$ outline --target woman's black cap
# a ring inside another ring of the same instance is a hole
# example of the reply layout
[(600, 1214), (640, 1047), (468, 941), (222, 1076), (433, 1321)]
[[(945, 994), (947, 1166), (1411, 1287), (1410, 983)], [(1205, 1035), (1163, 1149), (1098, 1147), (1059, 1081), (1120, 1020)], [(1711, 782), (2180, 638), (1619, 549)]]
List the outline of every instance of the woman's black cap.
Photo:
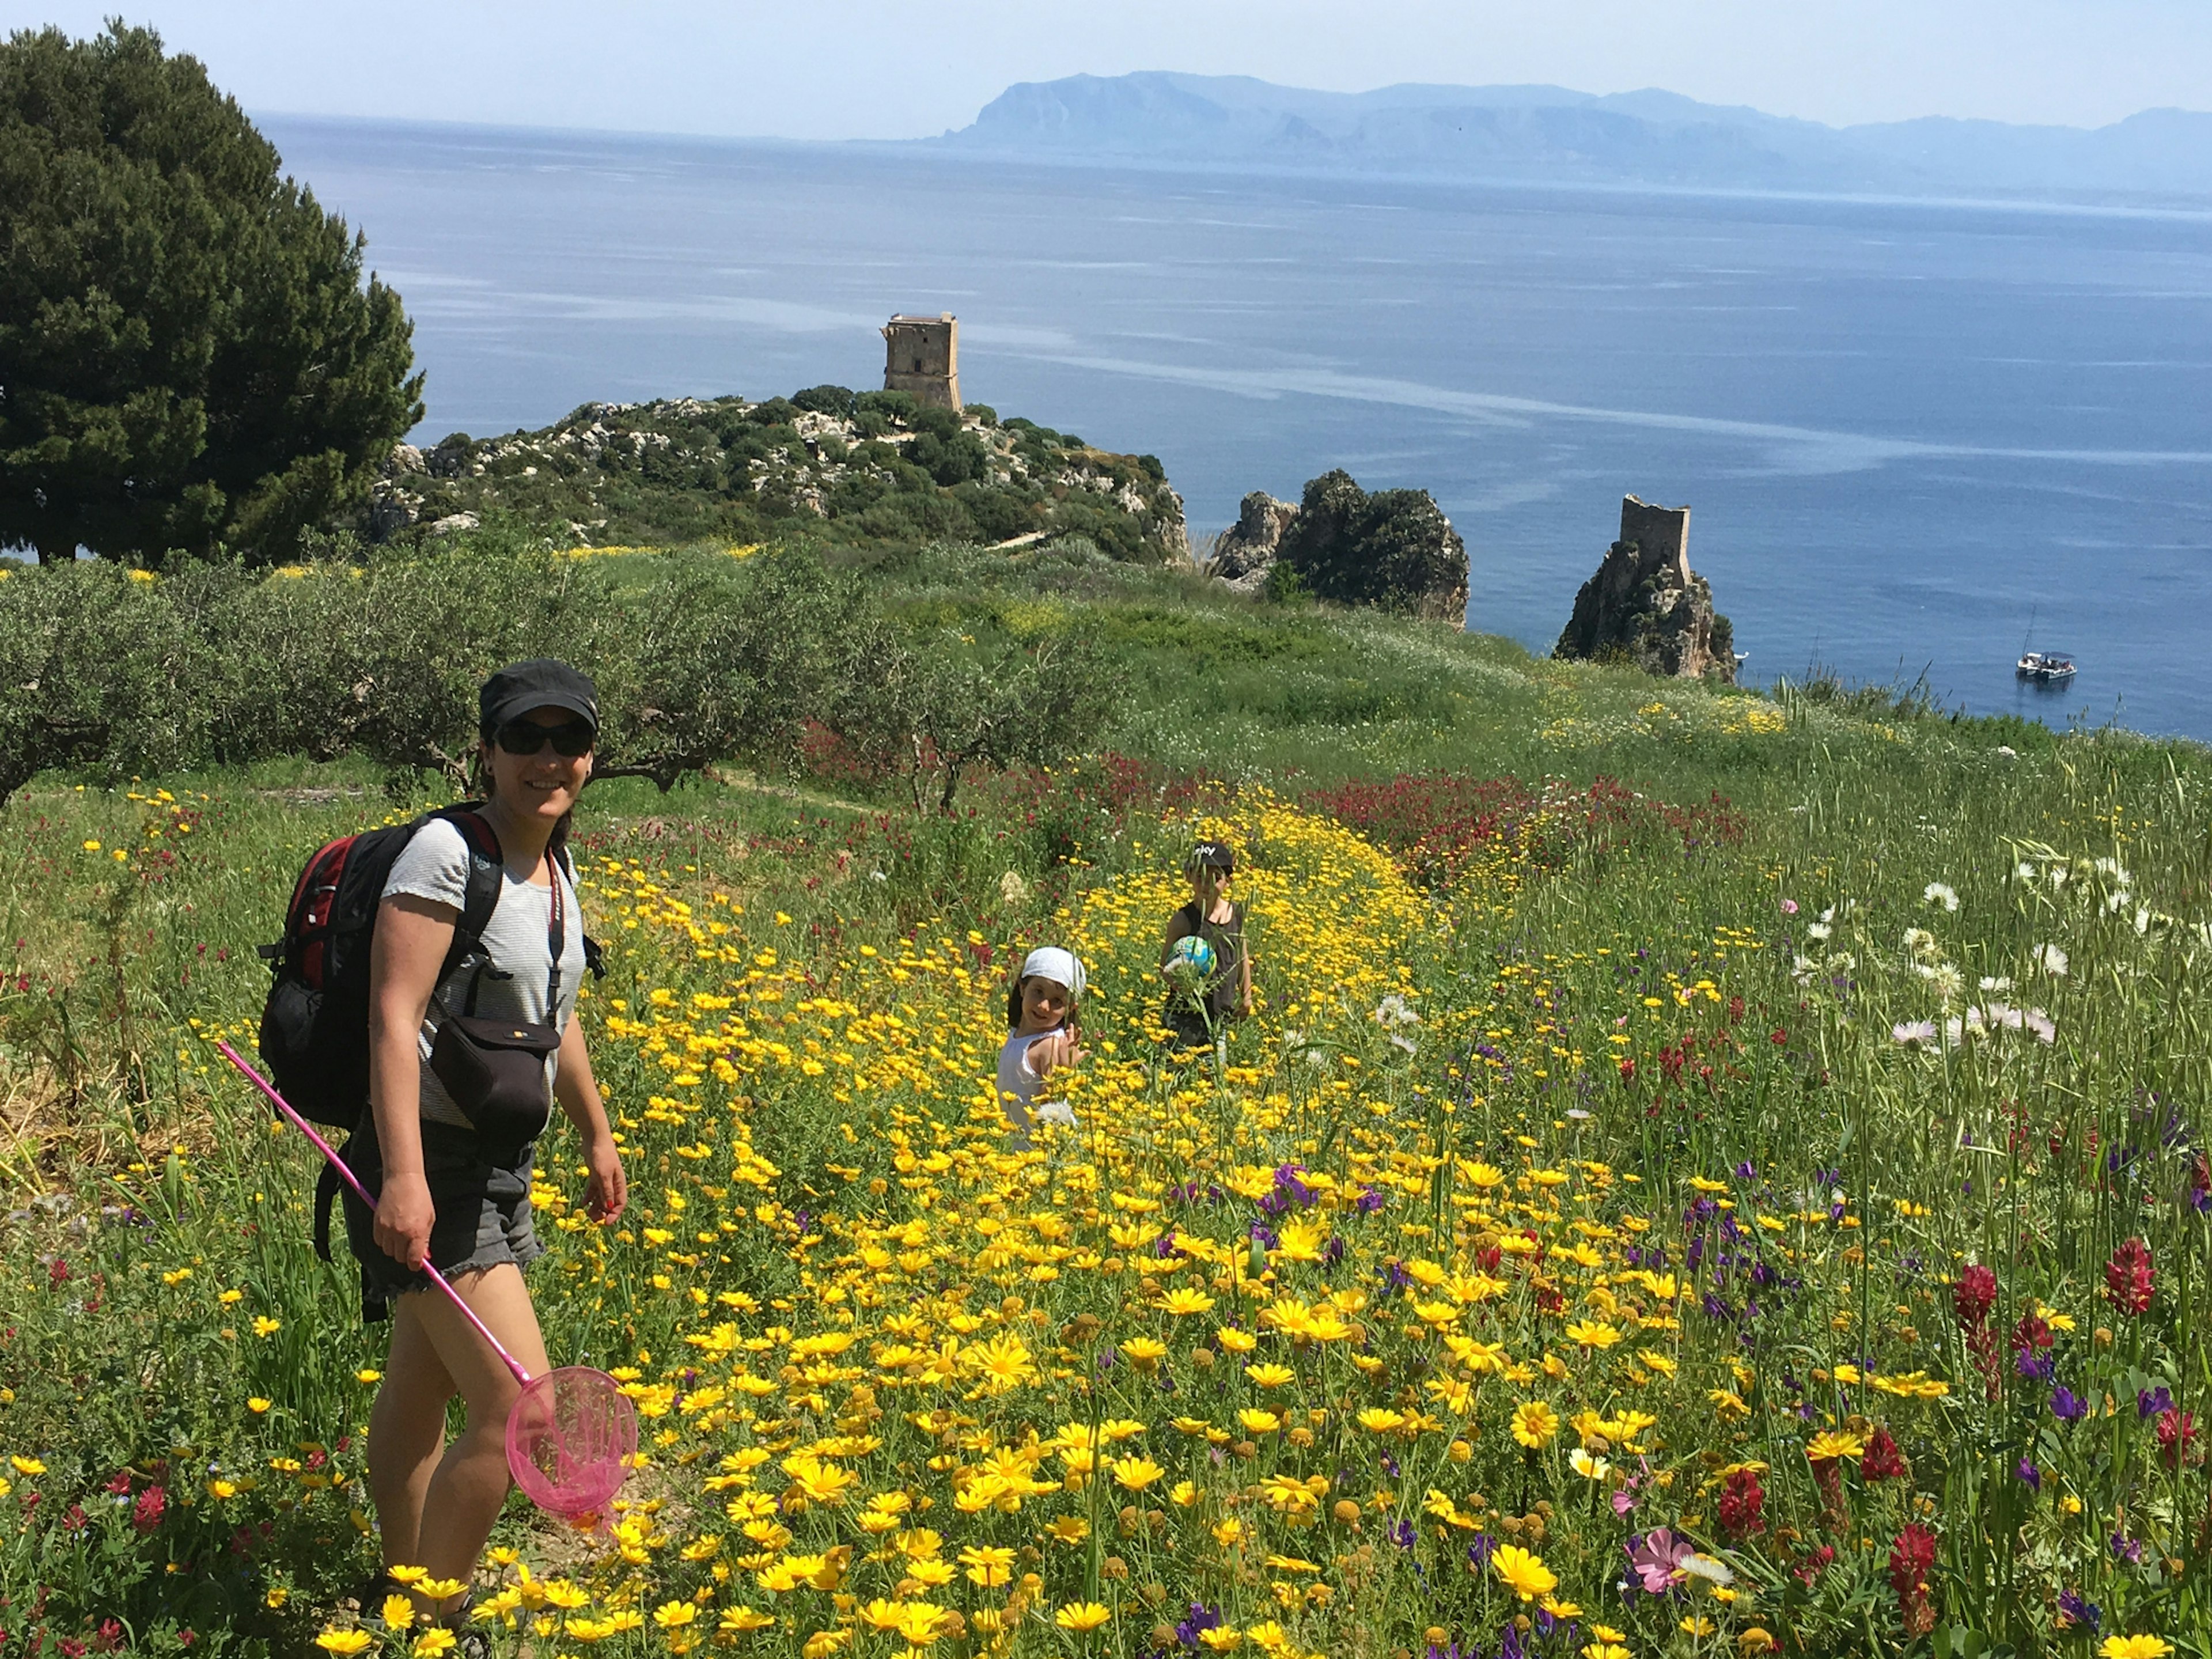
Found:
[(488, 734), (535, 709), (550, 707), (569, 710), (581, 716), (596, 732), (600, 722), (594, 684), (588, 677), (557, 659), (539, 659), (514, 663), (489, 676), (479, 692), (480, 730)]
[(1188, 867), (1194, 871), (1200, 866), (1211, 867), (1224, 872), (1233, 872), (1235, 866), (1235, 856), (1232, 849), (1226, 844), (1212, 841), (1201, 841), (1194, 847), (1188, 862)]

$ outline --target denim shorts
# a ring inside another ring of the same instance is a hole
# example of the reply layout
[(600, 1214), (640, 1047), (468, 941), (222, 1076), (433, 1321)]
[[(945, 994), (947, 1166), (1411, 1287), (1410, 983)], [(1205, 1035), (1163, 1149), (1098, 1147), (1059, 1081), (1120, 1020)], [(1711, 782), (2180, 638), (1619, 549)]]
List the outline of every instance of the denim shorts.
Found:
[[(507, 1262), (524, 1268), (544, 1252), (535, 1231), (530, 1196), (534, 1143), (508, 1157), (489, 1156), (473, 1132), (426, 1120), (421, 1123), (424, 1170), (434, 1210), (427, 1259), (449, 1279)], [(381, 1248), (374, 1237), (374, 1212), (349, 1192), (343, 1194), (349, 1245), (361, 1268), (364, 1322), (374, 1323), (387, 1318), (390, 1301), (401, 1293), (432, 1288), (427, 1273), (410, 1270)], [(344, 1159), (371, 1192), (380, 1191), (382, 1171), (374, 1133), (358, 1132), (343, 1150)]]

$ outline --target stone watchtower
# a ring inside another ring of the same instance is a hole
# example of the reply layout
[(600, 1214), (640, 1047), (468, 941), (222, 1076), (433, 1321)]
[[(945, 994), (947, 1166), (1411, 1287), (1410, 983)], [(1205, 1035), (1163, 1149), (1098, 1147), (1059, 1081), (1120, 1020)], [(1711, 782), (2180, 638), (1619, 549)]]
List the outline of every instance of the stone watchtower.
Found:
[(1686, 506), (1674, 509), (1645, 502), (1630, 494), (1622, 501), (1620, 542), (1637, 544), (1641, 550), (1643, 567), (1648, 571), (1665, 568), (1672, 571), (1674, 585), (1686, 587), (1692, 575), (1686, 561), (1686, 537), (1691, 509)]
[(941, 313), (935, 317), (895, 314), (881, 331), (886, 342), (885, 390), (909, 392), (923, 406), (945, 407), (957, 413), (962, 408), (957, 366), (957, 323), (953, 313)]
[(1622, 501), (1620, 536), (1577, 597), (1571, 617), (1553, 653), (1557, 658), (1626, 661), (1657, 675), (1710, 678), (1733, 684), (1736, 668), (1731, 624), (1714, 610), (1710, 587), (1686, 563), (1686, 540), (1690, 508), (1661, 507), (1628, 495)]

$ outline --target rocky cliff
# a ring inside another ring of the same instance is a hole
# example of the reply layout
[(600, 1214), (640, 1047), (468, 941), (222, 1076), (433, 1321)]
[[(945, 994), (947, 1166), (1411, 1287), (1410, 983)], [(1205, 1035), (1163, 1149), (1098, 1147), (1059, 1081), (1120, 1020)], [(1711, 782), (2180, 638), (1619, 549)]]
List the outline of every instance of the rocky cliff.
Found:
[(1243, 499), (1237, 524), (1220, 538), (1207, 570), (1237, 592), (1250, 593), (1261, 590), (1275, 562), (1282, 534), (1298, 513), (1297, 505), (1275, 498), (1262, 491), (1253, 491)]
[(1628, 661), (1655, 675), (1712, 679), (1733, 684), (1736, 668), (1730, 623), (1715, 611), (1710, 587), (1687, 564), (1686, 536), (1690, 509), (1656, 507), (1630, 495), (1623, 500), (1620, 533), (1577, 595), (1571, 617), (1553, 652), (1555, 658)]
[(1410, 489), (1368, 492), (1340, 469), (1308, 482), (1297, 506), (1255, 491), (1244, 498), (1237, 526), (1224, 535), (1209, 570), (1241, 592), (1264, 588), (1279, 563), (1294, 574), (1304, 589), (1317, 597), (1347, 604), (1370, 605), (1463, 625), (1468, 596), (1468, 564), (1464, 543), (1427, 491)]

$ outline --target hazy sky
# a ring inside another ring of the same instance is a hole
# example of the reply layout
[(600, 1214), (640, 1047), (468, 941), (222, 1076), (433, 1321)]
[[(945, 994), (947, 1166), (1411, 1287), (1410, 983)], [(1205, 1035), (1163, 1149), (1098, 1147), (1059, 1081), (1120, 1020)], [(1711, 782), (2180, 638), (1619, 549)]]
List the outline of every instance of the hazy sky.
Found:
[[(1698, 98), (1837, 123), (1942, 114), (2096, 125), (2149, 106), (2212, 107), (2212, 4), (2206, 0), (662, 0), (661, 4), (611, 0), (385, 0), (373, 6), (322, 0), (141, 0), (125, 13), (204, 60), (250, 110), (793, 137), (904, 137), (961, 126), (1010, 82), (1149, 69), (1247, 74), (1290, 84), (1351, 90), (1412, 80), (1470, 84), (1545, 82), (1601, 93), (1657, 86)], [(0, 0), (0, 25), (94, 30), (123, 0)]]

